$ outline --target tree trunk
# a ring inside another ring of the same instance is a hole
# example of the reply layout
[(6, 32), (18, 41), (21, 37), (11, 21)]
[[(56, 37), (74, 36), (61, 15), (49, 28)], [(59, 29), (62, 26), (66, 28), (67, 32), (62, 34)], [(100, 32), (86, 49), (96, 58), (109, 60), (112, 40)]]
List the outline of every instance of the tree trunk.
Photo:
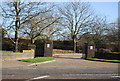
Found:
[(17, 0), (15, 3), (16, 16), (15, 27), (15, 52), (19, 51), (18, 50), (18, 33), (20, 26), (20, 22), (19, 9), (18, 7), (19, 3)]
[(34, 40), (35, 39), (31, 38), (31, 44), (34, 44)]
[(76, 52), (76, 36), (74, 34), (73, 39), (73, 50), (75, 54)]
[[(18, 28), (16, 28), (15, 35), (15, 52), (19, 51), (18, 50)], [(16, 21), (16, 23), (17, 23), (17, 22)]]
[(18, 39), (16, 39), (15, 44), (15, 52), (19, 51), (18, 50)]

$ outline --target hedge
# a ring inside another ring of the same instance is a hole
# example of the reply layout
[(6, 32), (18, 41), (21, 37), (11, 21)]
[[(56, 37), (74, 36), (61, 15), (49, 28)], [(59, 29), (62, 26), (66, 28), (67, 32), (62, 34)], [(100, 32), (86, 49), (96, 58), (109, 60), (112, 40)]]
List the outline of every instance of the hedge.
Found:
[[(2, 50), (10, 51), (14, 51), (15, 50), (14, 45), (10, 39), (8, 38), (2, 38)], [(26, 50), (28, 49), (28, 45), (30, 42), (30, 40), (28, 39), (19, 39), (18, 43), (19, 41), (18, 48), (19, 51)], [(14, 40), (13, 37), (12, 39)]]
[[(68, 50), (73, 50), (73, 41), (71, 40), (66, 40), (62, 41), (58, 40), (54, 40), (53, 43), (53, 49), (57, 49)], [(10, 51), (14, 51), (14, 45), (9, 38), (3, 38), (2, 41), (2, 50)], [(19, 39), (18, 43), (19, 41), (19, 46), (18, 44), (19, 48), (18, 46), (19, 49), (18, 50), (20, 51), (29, 49), (28, 48), (28, 44), (30, 43), (30, 39)], [(45, 39), (37, 39), (39, 40), (35, 40), (36, 47), (39, 47), (37, 46), (41, 43), (42, 44)], [(77, 52), (79, 52), (81, 48), (82, 47), (77, 46)]]
[(58, 41), (53, 41), (53, 49), (58, 49), (69, 50), (73, 50), (73, 41), (69, 40), (71, 41), (67, 40), (61, 41), (56, 40)]
[(116, 53), (112, 52), (110, 53), (97, 53), (95, 54), (95, 58), (104, 59), (109, 59), (116, 60), (120, 60), (119, 56), (120, 58), (120, 52), (114, 52)]

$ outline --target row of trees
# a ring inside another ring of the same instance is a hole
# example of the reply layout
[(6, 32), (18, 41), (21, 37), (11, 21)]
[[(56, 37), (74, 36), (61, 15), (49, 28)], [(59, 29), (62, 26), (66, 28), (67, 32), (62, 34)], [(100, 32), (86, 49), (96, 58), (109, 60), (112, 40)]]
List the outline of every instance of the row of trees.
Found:
[[(111, 34), (111, 32), (109, 33), (108, 30), (110, 28), (110, 30), (116, 28), (114, 27), (118, 27), (114, 25), (112, 28), (108, 27), (113, 25), (108, 24), (105, 17), (100, 17), (96, 15), (95, 14), (91, 7), (89, 3), (83, 2), (70, 2), (62, 4), (63, 3), (55, 5), (55, 3), (35, 2), (23, 2), (19, 0), (13, 0), (13, 2), (3, 2), (1, 6), (2, 11), (0, 15), (1, 15), (3, 19), (3, 23), (1, 25), (7, 32), (8, 37), (13, 37), (11, 36), (13, 33), (14, 39), (15, 40), (10, 39), (12, 40), (15, 46), (15, 51), (18, 51), (18, 41), (19, 37), (29, 38), (31, 39), (31, 43), (34, 43), (34, 40), (37, 38), (44, 37), (49, 39), (53, 39), (58, 38), (63, 39), (61, 38), (69, 39), (73, 40), (74, 48), (74, 53), (76, 50), (76, 44), (77, 40), (81, 38), (83, 34), (95, 34), (93, 38), (94, 38), (95, 41), (99, 42), (98, 39), (100, 39), (101, 36), (105, 34)], [(115, 31), (114, 33), (116, 33)]]

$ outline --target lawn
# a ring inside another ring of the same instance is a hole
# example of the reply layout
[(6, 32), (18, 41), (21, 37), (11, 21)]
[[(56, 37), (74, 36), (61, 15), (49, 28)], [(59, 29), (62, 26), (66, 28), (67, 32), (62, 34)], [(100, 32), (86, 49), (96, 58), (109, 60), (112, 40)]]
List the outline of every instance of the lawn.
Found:
[(14, 51), (6, 51), (0, 50), (0, 53), (10, 53)]
[(104, 59), (92, 58), (88, 58), (88, 60), (92, 60), (99, 61), (104, 61), (109, 62), (107, 61), (112, 62), (120, 62), (120, 60), (116, 60)]
[(18, 61), (30, 62), (32, 63), (43, 62), (53, 60), (54, 60), (54, 57), (36, 57), (38, 58), (28, 59), (22, 59)]

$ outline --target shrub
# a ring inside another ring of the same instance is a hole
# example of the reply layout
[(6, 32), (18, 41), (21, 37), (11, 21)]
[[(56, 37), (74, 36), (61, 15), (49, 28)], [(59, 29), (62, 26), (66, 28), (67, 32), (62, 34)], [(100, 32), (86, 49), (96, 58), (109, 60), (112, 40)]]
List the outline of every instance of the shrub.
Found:
[(3, 38), (2, 41), (2, 50), (10, 51), (14, 51), (14, 45), (13, 44), (9, 39)]
[(27, 50), (28, 48), (28, 44), (26, 43), (20, 43), (19, 46), (19, 51), (22, 52), (23, 50)]

